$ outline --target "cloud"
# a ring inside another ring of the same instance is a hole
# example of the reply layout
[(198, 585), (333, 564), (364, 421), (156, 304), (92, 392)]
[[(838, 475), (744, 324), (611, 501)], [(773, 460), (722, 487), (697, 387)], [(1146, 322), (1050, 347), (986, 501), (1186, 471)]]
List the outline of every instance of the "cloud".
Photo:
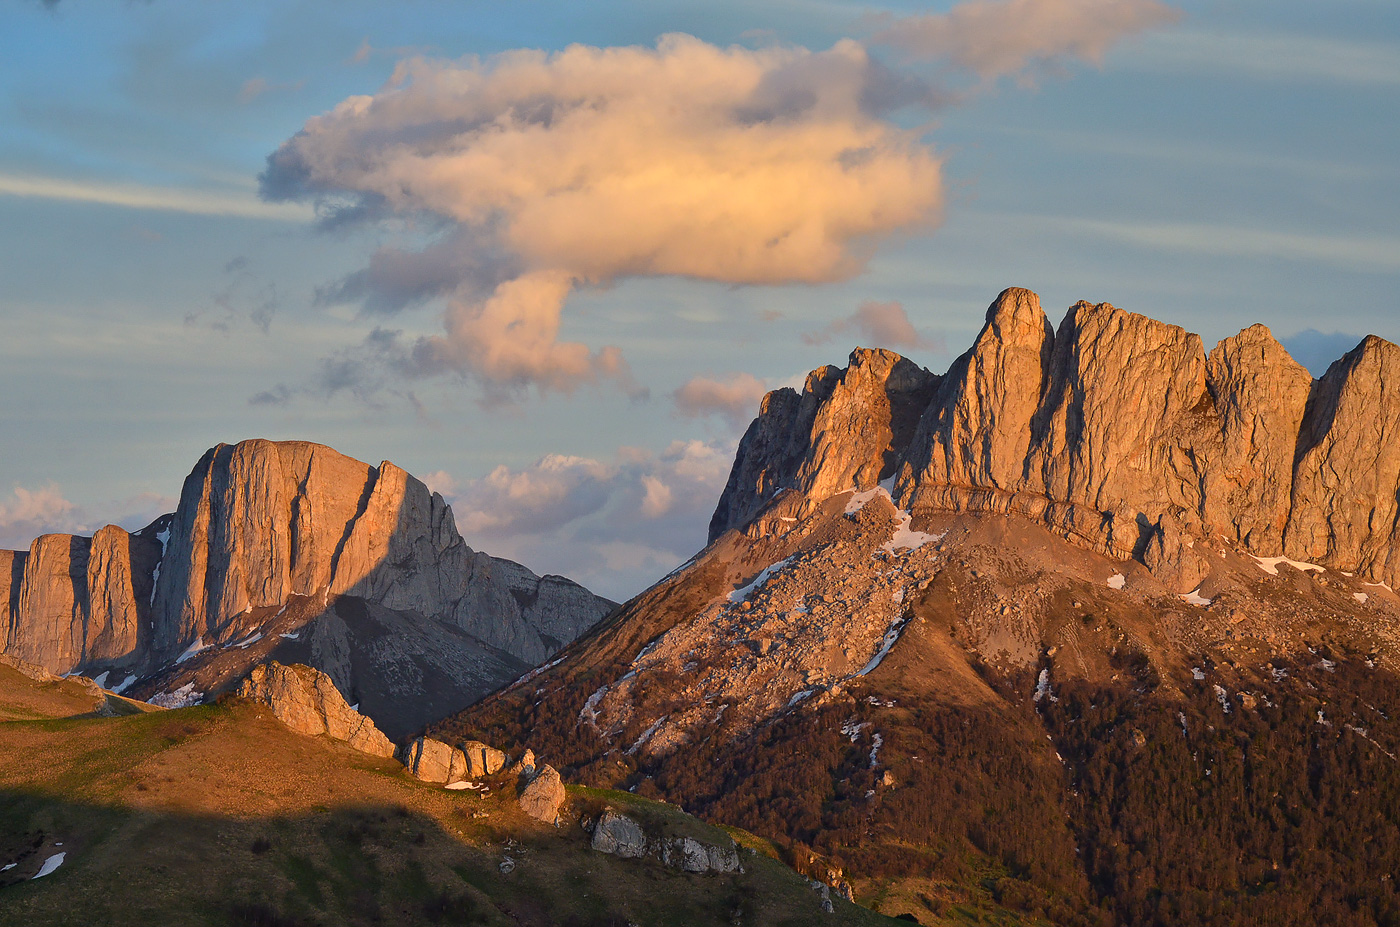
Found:
[(390, 311), (435, 295), (447, 299), (443, 334), (415, 341), (400, 375), (463, 374), (496, 393), (567, 392), (585, 383), (632, 381), (616, 347), (591, 348), (561, 339), (561, 314), (572, 291), (637, 276), (678, 276), (736, 284), (822, 283), (858, 274), (882, 238), (936, 224), (943, 200), (939, 157), (918, 136), (887, 118), (890, 109), (932, 97), (922, 83), (881, 68), (855, 41), (843, 40), (828, 50), (719, 48), (686, 35), (667, 35), (654, 48), (573, 46), (558, 53), (519, 51), (453, 62), (415, 58), (402, 62), (377, 94), (351, 97), (306, 125), (271, 155), (261, 180), (263, 196), (273, 202), (313, 202), (327, 223), (379, 222), (392, 217), (427, 217), (446, 224), (439, 242), (417, 255), (430, 272), (421, 286), (408, 279), (415, 259), (386, 249), (367, 269), (326, 292), (326, 299), (362, 298), (371, 310)]
[(942, 340), (926, 338), (915, 329), (901, 303), (897, 301), (882, 302), (864, 301), (850, 317), (835, 321), (819, 331), (804, 334), (801, 339), (808, 345), (825, 344), (854, 330), (871, 346), (891, 348), (943, 350)]
[(566, 575), (605, 595), (621, 599), (640, 591), (705, 545), (709, 515), (725, 483), (732, 460), (733, 445), (677, 441), (658, 454), (639, 448), (620, 448), (611, 462), (578, 456), (549, 455), (524, 468), (499, 467), (483, 478), (458, 482), (446, 473), (431, 474), (428, 482), (452, 504), (460, 531), (470, 545), (521, 562), (535, 570)]
[(757, 413), (759, 402), (770, 389), (764, 381), (747, 373), (736, 373), (719, 380), (698, 376), (689, 380), (672, 394), (677, 413), (685, 418), (702, 418), (712, 415), (720, 415), (735, 431), (742, 431)]
[(1199, 76), (1233, 72), (1265, 81), (1291, 83), (1335, 82), (1386, 87), (1400, 85), (1400, 46), (1392, 42), (1340, 39), (1314, 35), (1180, 31), (1158, 38), (1124, 64), (1135, 69)]
[(128, 530), (144, 527), (161, 514), (173, 511), (177, 500), (152, 493), (142, 493), (111, 504), (90, 509), (77, 505), (66, 498), (57, 484), (49, 483), (36, 489), (15, 486), (9, 501), (0, 501), (0, 549), (27, 550), (33, 539), (46, 533), (71, 533), (89, 535), (104, 524), (116, 524)]
[(1157, 0), (968, 0), (945, 13), (923, 14), (902, 18), (876, 35), (874, 41), (896, 47), (912, 58), (938, 60), (970, 73), (987, 82), (1009, 76), (1029, 80), (1039, 73), (1079, 60), (1099, 65), (1108, 49), (1122, 38), (1179, 20), (1181, 12)]
[(268, 203), (246, 194), (92, 181), (80, 181), (30, 175), (0, 175), (0, 195), (73, 201), (144, 210), (169, 211), (193, 214), (304, 222), (314, 214), (305, 207), (294, 203)]

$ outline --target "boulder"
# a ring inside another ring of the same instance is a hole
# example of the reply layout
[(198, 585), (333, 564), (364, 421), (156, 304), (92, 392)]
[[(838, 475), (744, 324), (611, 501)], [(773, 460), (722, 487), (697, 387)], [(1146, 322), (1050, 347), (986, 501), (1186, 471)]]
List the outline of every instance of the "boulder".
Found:
[[(419, 780), (440, 784), (447, 784), (450, 780), (454, 761), (461, 752), (440, 741), (427, 737), (419, 737), (408, 746), (405, 756), (405, 765), (410, 773)], [(465, 757), (457, 761), (465, 768)]]
[(371, 720), (349, 707), (328, 676), (308, 666), (298, 665), (286, 666), (273, 661), (254, 668), (238, 689), (238, 696), (268, 705), (278, 719), (295, 732), (313, 736), (324, 734), (334, 739), (345, 741), (353, 748), (376, 756), (391, 757), (395, 752), (394, 746), (378, 729)]
[(566, 798), (566, 792), (560, 775), (551, 765), (542, 765), (521, 791), (518, 800), (521, 807), (529, 816), (545, 823), (552, 824), (557, 823), (559, 810)]
[(591, 845), (594, 850), (625, 858), (637, 858), (646, 854), (648, 841), (640, 825), (635, 821), (625, 815), (609, 809), (602, 814), (594, 828)]
[(480, 778), (495, 775), (505, 767), (506, 756), (503, 752), (478, 741), (469, 741), (461, 745), (467, 766), (467, 776), (473, 778)]

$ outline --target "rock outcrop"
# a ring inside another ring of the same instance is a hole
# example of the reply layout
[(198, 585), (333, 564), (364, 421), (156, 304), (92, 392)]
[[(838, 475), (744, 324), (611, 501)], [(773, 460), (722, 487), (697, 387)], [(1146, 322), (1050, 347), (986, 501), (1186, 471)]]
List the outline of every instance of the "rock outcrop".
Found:
[(1262, 557), (1286, 555), (1393, 584), (1400, 580), (1400, 444), (1400, 348), (1371, 336), (1315, 382), (1259, 324), (1219, 343), (1207, 356), (1198, 335), (1106, 304), (1078, 303), (1054, 330), (1033, 292), (1012, 288), (998, 296), (973, 347), (940, 378), (889, 352), (856, 349), (845, 371), (825, 366), (810, 374), (802, 395), (784, 389), (768, 394), (743, 440), (711, 525), (711, 540), (750, 523), (786, 491), (799, 497), (783, 513), (801, 517), (838, 492), (868, 490), (891, 478), (894, 502), (911, 513), (954, 512), (1014, 513), (1034, 518), (1098, 553), (1145, 562), (1161, 578), (1185, 592), (1201, 579), (1205, 566), (1193, 551), (1197, 539), (1220, 535)]
[(560, 809), (566, 797), (565, 787), (559, 773), (551, 766), (546, 764), (536, 768), (534, 774), (523, 787), (518, 798), (518, 803), (527, 815), (544, 823), (551, 824), (557, 823)]
[(304, 665), (285, 666), (274, 661), (256, 667), (240, 685), (237, 695), (269, 706), (277, 718), (294, 732), (314, 736), (324, 734), (334, 739), (344, 741), (356, 750), (382, 757), (394, 757), (395, 747), (378, 729), (371, 720), (349, 706), (326, 674)]
[(419, 780), (439, 784), (446, 784), (464, 777), (468, 765), (462, 752), (438, 740), (427, 737), (418, 737), (406, 748), (404, 762), (409, 772)]
[(730, 839), (726, 845), (707, 843), (692, 836), (649, 836), (638, 822), (626, 815), (611, 809), (606, 809), (594, 824), (591, 845), (593, 850), (624, 858), (652, 857), (669, 867), (693, 873), (730, 873), (743, 871), (737, 845)]
[(177, 510), (134, 534), (108, 525), (92, 536), (44, 535), (26, 552), (0, 551), (0, 651), (60, 673), (118, 671), (140, 678), (132, 692), (180, 688), (192, 680), (181, 675), (218, 661), (194, 688), (211, 694), (237, 682), (252, 666), (276, 654), (282, 663), (307, 663), (327, 673), (346, 698), (360, 703), (398, 736), (461, 707), (547, 658), (607, 614), (614, 604), (559, 576), (537, 576), (522, 566), (469, 548), (458, 535), (450, 507), (421, 482), (388, 461), (375, 468), (314, 443), (252, 440), (210, 449), (186, 479)]

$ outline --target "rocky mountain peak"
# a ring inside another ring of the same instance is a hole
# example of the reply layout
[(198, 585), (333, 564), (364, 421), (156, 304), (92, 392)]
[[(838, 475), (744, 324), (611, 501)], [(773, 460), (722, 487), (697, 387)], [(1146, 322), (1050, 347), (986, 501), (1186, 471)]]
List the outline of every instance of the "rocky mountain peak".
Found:
[(1217, 344), (1208, 356), (1198, 334), (1106, 304), (1076, 303), (1053, 330), (1033, 291), (1010, 287), (991, 304), (977, 341), (940, 377), (891, 352), (856, 350), (846, 368), (814, 370), (801, 395), (786, 389), (770, 394), (740, 445), (731, 477), (711, 524), (711, 539), (750, 523), (786, 492), (802, 497), (788, 516), (802, 515), (837, 493), (865, 490), (894, 475), (893, 501), (913, 513), (978, 511), (1027, 515), (1098, 553), (1144, 562), (1171, 585), (1192, 588), (1206, 567), (1192, 551), (1195, 540), (1220, 535), (1262, 557), (1289, 555), (1391, 583), (1400, 580), (1400, 531), (1396, 501), (1400, 483), (1400, 455), (1392, 438), (1400, 427), (1400, 349), (1372, 335), (1315, 381), (1261, 324)]
[(28, 552), (0, 552), (0, 651), (60, 673), (114, 674), (141, 697), (187, 690), (191, 699), (229, 687), (261, 659), (276, 654), (325, 672), (350, 702), (364, 700), (377, 721), (396, 734), (468, 703), (551, 655), (605, 615), (614, 605), (562, 577), (539, 577), (522, 566), (469, 548), (460, 537), (448, 503), (412, 475), (386, 460), (375, 467), (311, 442), (254, 439), (210, 448), (185, 480), (177, 510), (134, 534), (108, 525), (91, 537), (48, 535), (36, 539)]

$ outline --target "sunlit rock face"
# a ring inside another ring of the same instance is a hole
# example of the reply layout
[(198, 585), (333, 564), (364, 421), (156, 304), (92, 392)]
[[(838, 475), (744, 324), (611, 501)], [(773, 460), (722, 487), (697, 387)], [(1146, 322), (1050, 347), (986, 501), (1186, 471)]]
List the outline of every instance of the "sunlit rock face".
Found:
[[(0, 569), (5, 612), (0, 631), (2, 651), (58, 672), (120, 672), (145, 677), (175, 666), (195, 668), (235, 646), (249, 660), (263, 653), (275, 638), (316, 651), (306, 658), (332, 676), (349, 698), (357, 663), (370, 652), (385, 676), (405, 676), (394, 639), (434, 665), (427, 675), (473, 677), (469, 689), (481, 694), (543, 660), (601, 618), (613, 605), (563, 577), (539, 577), (524, 567), (469, 548), (458, 534), (450, 507), (420, 481), (388, 461), (376, 468), (315, 443), (251, 440), (208, 450), (186, 479), (176, 512), (133, 534), (108, 525), (91, 538), (50, 534), (35, 540), (29, 552), (5, 552)], [(225, 659), (218, 684), (249, 661)], [(483, 656), (464, 667), (455, 651), (475, 651)], [(365, 603), (359, 607), (336, 608), (341, 600)]]
[(1193, 553), (1194, 539), (1221, 535), (1261, 556), (1289, 555), (1393, 584), (1400, 574), (1396, 517), (1400, 454), (1393, 437), (1400, 425), (1400, 348), (1371, 336), (1316, 382), (1260, 324), (1222, 341), (1207, 355), (1197, 334), (1104, 304), (1077, 303), (1055, 330), (1031, 291), (1013, 288), (998, 296), (974, 345), (941, 378), (889, 352), (856, 349), (847, 368), (822, 367), (810, 375), (803, 391), (770, 392), (740, 446), (730, 480), (711, 523), (711, 540), (751, 522), (784, 491), (800, 494), (808, 511), (837, 492), (867, 490), (888, 479), (896, 502), (913, 513), (979, 511), (1027, 515), (1103, 554), (1145, 562), (1160, 576), (1188, 589), (1202, 573)]

